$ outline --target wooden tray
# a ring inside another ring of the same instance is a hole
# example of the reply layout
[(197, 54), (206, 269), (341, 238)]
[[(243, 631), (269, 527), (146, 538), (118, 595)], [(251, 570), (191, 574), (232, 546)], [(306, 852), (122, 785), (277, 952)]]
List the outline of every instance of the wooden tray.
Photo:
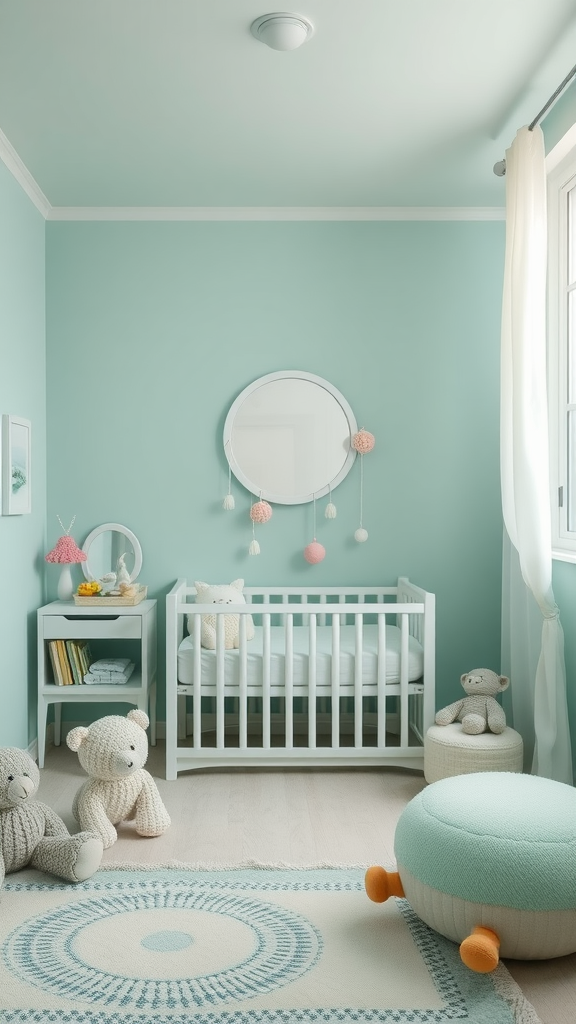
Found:
[(133, 597), (111, 596), (100, 596), (96, 595), (90, 596), (80, 596), (74, 593), (74, 601), (75, 605), (91, 606), (135, 606), (145, 599), (147, 595), (147, 586), (143, 585), (138, 588), (137, 592)]

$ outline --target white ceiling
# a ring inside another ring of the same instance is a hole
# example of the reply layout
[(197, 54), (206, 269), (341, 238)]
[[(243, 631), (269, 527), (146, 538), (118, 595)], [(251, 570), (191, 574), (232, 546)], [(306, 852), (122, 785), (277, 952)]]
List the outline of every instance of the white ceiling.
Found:
[[(0, 0), (0, 155), (19, 164), (51, 207), (388, 207), (397, 206), (502, 207), (505, 183), (491, 172), (518, 129), (533, 118), (576, 61), (576, 3), (572, 0), (298, 0), (294, 7), (253, 0)], [(316, 28), (313, 37), (296, 51), (276, 52), (252, 37), (249, 24), (258, 16), (276, 10), (289, 10), (306, 16)]]

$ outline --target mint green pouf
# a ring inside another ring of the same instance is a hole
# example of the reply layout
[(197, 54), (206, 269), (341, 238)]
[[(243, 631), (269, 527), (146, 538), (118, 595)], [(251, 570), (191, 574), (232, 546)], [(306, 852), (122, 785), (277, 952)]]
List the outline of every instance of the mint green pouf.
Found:
[(427, 787), (405, 807), (396, 827), (395, 852), (399, 874), (406, 896), (416, 913), (429, 925), (459, 943), (475, 925), (493, 929), (501, 939), (501, 955), (523, 959), (548, 958), (576, 951), (576, 790), (568, 785), (526, 774), (487, 772), (445, 778)]

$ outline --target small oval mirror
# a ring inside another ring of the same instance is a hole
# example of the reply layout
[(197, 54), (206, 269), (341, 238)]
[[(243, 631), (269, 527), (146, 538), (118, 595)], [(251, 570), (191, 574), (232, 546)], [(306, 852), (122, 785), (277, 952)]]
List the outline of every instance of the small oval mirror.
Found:
[(125, 526), (115, 523), (107, 523), (95, 528), (88, 536), (81, 547), (87, 556), (86, 561), (81, 564), (85, 578), (89, 580), (100, 580), (108, 573), (117, 572), (120, 558), (123, 561), (132, 581), (136, 580), (141, 570), (142, 564), (142, 552), (140, 544), (135, 535)]

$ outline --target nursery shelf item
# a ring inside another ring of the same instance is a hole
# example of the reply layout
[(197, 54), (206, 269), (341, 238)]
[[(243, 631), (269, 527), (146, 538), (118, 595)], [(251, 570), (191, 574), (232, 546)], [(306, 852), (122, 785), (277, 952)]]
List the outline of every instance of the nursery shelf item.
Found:
[(133, 606), (137, 605), (147, 597), (147, 585), (139, 586), (136, 594), (130, 597), (125, 597), (118, 595), (99, 596), (95, 595), (91, 596), (80, 596), (74, 593), (74, 604), (82, 606)]

